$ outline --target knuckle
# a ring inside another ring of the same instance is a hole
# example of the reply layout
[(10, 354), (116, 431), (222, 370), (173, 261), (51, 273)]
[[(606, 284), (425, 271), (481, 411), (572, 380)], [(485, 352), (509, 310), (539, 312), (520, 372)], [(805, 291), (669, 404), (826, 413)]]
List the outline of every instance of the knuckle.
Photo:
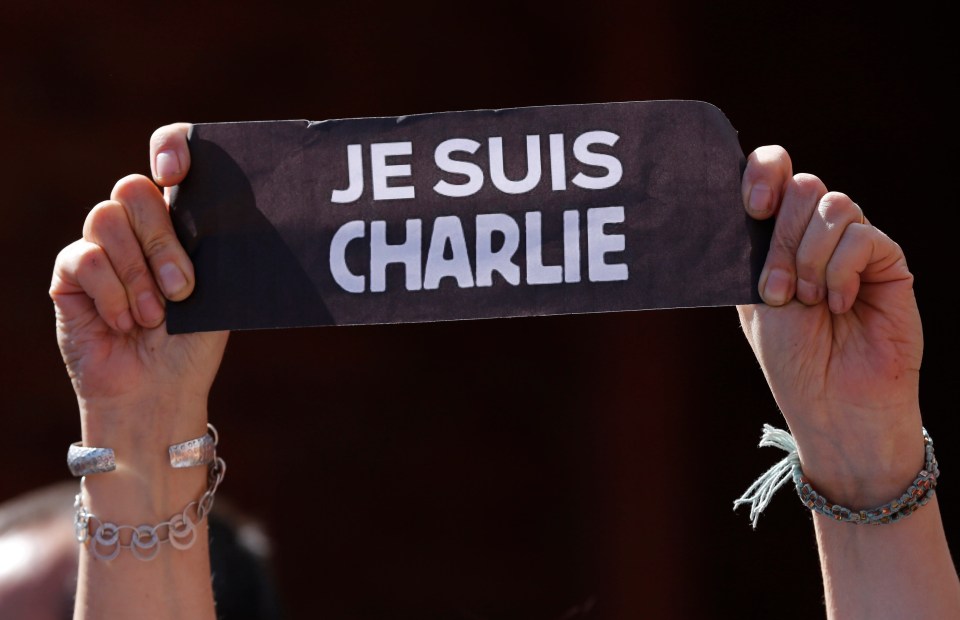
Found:
[(153, 182), (146, 177), (140, 174), (132, 174), (124, 177), (117, 181), (111, 193), (111, 199), (122, 203), (131, 201), (137, 199), (145, 189), (154, 187)]
[(75, 272), (76, 268), (75, 263), (75, 259), (80, 241), (76, 241), (65, 247), (59, 251), (55, 260), (48, 292), (51, 299), (55, 299), (57, 294), (60, 290), (60, 285), (64, 279), (71, 279), (76, 276)]
[(792, 166), (792, 162), (788, 152), (785, 148), (779, 145), (770, 145), (763, 147), (763, 153), (766, 159), (789, 166)]
[(882, 231), (872, 226), (870, 227), (855, 227), (856, 232), (864, 238), (866, 243), (872, 243), (875, 247), (889, 244), (889, 256), (895, 257), (894, 261), (901, 261), (906, 266), (906, 257), (903, 249), (901, 245)]
[(96, 245), (88, 243), (87, 247), (71, 249), (70, 247), (66, 248), (61, 254), (67, 255), (77, 251), (76, 260), (76, 272), (78, 277), (95, 272), (103, 268), (109, 262), (103, 249)]
[(840, 282), (847, 274), (848, 270), (844, 264), (840, 261), (832, 260), (827, 263), (825, 269), (825, 273), (827, 281), (833, 283)]
[(118, 268), (118, 276), (122, 282), (129, 286), (134, 285), (148, 277), (150, 273), (146, 265), (143, 261), (132, 261)]
[(794, 238), (782, 235), (778, 235), (771, 239), (771, 250), (776, 253), (794, 255), (796, 254), (798, 247), (798, 242)]
[(781, 145), (766, 145), (758, 148), (751, 153), (749, 159), (761, 163), (782, 163), (791, 164), (790, 156), (786, 150)]
[(168, 231), (155, 231), (141, 239), (141, 246), (146, 257), (155, 257), (164, 253), (173, 246), (174, 236)]
[(802, 197), (807, 198), (821, 196), (827, 193), (827, 188), (821, 179), (814, 175), (807, 173), (797, 173), (793, 178), (797, 194)]
[(805, 254), (801, 251), (797, 258), (796, 267), (797, 278), (814, 284), (822, 281), (825, 276), (825, 266), (812, 260), (811, 256)]
[(905, 257), (903, 250), (899, 243), (892, 240), (892, 239), (888, 241), (892, 244), (893, 251), (897, 257)]
[(117, 225), (124, 225), (127, 223), (125, 214), (121, 205), (115, 201), (103, 201), (94, 206), (88, 214), (84, 224), (84, 236), (89, 237), (96, 238), (105, 231), (114, 229)]
[(828, 192), (821, 199), (818, 205), (818, 212), (820, 217), (829, 225), (833, 225), (848, 221), (859, 220), (859, 209), (851, 199), (845, 194), (838, 192)]
[(84, 243), (82, 239), (73, 242), (63, 248), (59, 251), (55, 260), (55, 266), (60, 267), (65, 265), (70, 262), (81, 248), (81, 245)]
[(55, 274), (63, 268), (68, 259), (67, 257), (70, 245), (60, 250), (57, 255), (54, 262), (54, 272)]

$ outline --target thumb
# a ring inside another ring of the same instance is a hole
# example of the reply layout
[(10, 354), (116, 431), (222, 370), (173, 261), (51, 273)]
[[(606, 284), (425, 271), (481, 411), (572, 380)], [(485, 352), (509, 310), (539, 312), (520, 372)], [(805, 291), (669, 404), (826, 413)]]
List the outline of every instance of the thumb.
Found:
[(150, 158), (152, 175), (156, 183), (163, 187), (170, 187), (178, 184), (186, 177), (190, 167), (190, 154), (188, 144), (188, 138), (193, 127), (188, 123), (174, 123), (155, 130), (150, 140)]

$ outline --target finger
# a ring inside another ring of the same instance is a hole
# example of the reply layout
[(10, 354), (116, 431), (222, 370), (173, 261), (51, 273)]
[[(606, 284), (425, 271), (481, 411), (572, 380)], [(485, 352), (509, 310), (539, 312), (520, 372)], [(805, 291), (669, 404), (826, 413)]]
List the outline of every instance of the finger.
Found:
[(59, 319), (68, 323), (88, 317), (94, 309), (107, 325), (116, 330), (128, 332), (135, 326), (129, 307), (127, 294), (103, 248), (91, 242), (81, 239), (64, 248), (57, 257), (50, 292), (57, 309)]
[(767, 219), (775, 214), (780, 202), (784, 187), (793, 175), (791, 160), (786, 150), (779, 146), (763, 146), (752, 152), (747, 160), (747, 165), (743, 175), (741, 188), (744, 205), (748, 213), (756, 219)]
[(176, 123), (156, 129), (150, 138), (150, 160), (153, 177), (159, 185), (167, 187), (179, 184), (186, 175), (190, 167), (190, 155), (188, 145), (188, 141), (191, 125), (187, 123)]
[(897, 280), (912, 282), (912, 277), (907, 266), (902, 250), (898, 244), (876, 228), (867, 224), (854, 223), (847, 226), (827, 266), (826, 273), (826, 284), (828, 291), (828, 304), (832, 312), (840, 314), (849, 311), (859, 295), (862, 284), (867, 283), (891, 282)]
[(784, 188), (783, 198), (778, 209), (776, 222), (765, 264), (761, 272), (759, 282), (759, 292), (764, 301), (770, 306), (778, 306), (786, 304), (794, 297), (796, 290), (797, 266), (797, 252), (805, 232), (820, 200), (827, 192), (825, 185), (816, 176), (805, 174), (797, 174), (787, 182)]
[(796, 261), (797, 271), (796, 298), (804, 304), (813, 305), (821, 302), (826, 296), (826, 267), (847, 227), (852, 224), (864, 222), (862, 209), (846, 195), (838, 192), (828, 192), (820, 200), (811, 218), (798, 248)]
[(111, 195), (112, 200), (119, 202), (126, 212), (129, 223), (155, 278), (167, 299), (178, 301), (186, 298), (192, 292), (194, 285), (194, 270), (190, 260), (175, 234), (166, 202), (156, 186), (148, 178), (138, 175), (132, 175), (118, 181)]
[(758, 306), (755, 304), (748, 304), (746, 305), (740, 305), (736, 306), (742, 330), (754, 352), (759, 355), (756, 345), (758, 338), (757, 328), (758, 324), (755, 319)]
[(163, 321), (164, 313), (162, 298), (144, 256), (140, 245), (131, 227), (124, 207), (116, 201), (106, 201), (97, 205), (89, 214), (84, 225), (84, 239), (102, 248), (109, 260), (115, 274), (122, 286), (136, 322), (145, 327), (156, 327)]

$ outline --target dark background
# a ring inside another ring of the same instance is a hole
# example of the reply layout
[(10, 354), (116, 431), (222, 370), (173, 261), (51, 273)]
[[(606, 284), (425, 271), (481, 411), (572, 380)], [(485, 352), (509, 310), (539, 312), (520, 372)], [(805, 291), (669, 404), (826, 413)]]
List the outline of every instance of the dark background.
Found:
[[(810, 518), (787, 490), (769, 508), (756, 532), (730, 504), (780, 453), (755, 448), (763, 422), (779, 423), (778, 412), (730, 308), (415, 325), (248, 332), (233, 336), (210, 403), (230, 471), (222, 493), (263, 524), (274, 541), (276, 577), (290, 617), (506, 619), (770, 617), (822, 617), (822, 596)], [(363, 3), (267, 6), (263, 3), (153, 3), (141, 10), (120, 2), (14, 4), (4, 7), (0, 23), (3, 327), (0, 406), (4, 428), (0, 500), (65, 476), (64, 449), (80, 435), (75, 403), (55, 342), (47, 283), (57, 250), (79, 236), (85, 214), (123, 174), (148, 171), (147, 141), (154, 127), (170, 122), (353, 117), (492, 107), (673, 98), (700, 98), (720, 106), (738, 129), (744, 151), (773, 142), (789, 148), (797, 171), (810, 171), (854, 197), (874, 223), (902, 244), (914, 272), (927, 342), (920, 401), (944, 471), (939, 495), (949, 538), (960, 541), (957, 432), (951, 370), (958, 337), (951, 307), (954, 122), (952, 48), (946, 19), (917, 4), (898, 13), (722, 3), (526, 3)]]

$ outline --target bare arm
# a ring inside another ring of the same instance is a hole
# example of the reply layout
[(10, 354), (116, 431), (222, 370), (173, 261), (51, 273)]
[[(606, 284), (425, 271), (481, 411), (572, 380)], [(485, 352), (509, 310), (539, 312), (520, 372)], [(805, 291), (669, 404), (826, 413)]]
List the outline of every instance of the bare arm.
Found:
[[(150, 179), (134, 175), (118, 181), (110, 199), (96, 206), (87, 217), (82, 237), (59, 254), (49, 290), (55, 305), (58, 341), (78, 399), (83, 445), (114, 449), (118, 469), (87, 477), (84, 505), (102, 520), (125, 525), (157, 524), (171, 518), (200, 497), (206, 487), (207, 471), (204, 467), (172, 469), (167, 454), (167, 446), (204, 435), (207, 419), (206, 398), (223, 354), (227, 333), (215, 333), (172, 336), (166, 334), (164, 308), (166, 300), (182, 300), (192, 292), (195, 280), (191, 263), (174, 235), (165, 198)], [(182, 551), (164, 543), (152, 561), (140, 561), (126, 548), (113, 560), (97, 559), (86, 545), (81, 550), (75, 618), (143, 618), (150, 619), (215, 618), (205, 521), (201, 523), (195, 545)], [(152, 142), (153, 161), (160, 150), (170, 151), (153, 170), (161, 185), (170, 186), (181, 181), (189, 165), (185, 124), (160, 129)]]
[[(751, 154), (743, 181), (743, 196), (749, 214), (758, 219), (776, 217), (774, 237), (760, 281), (760, 291), (767, 305), (738, 307), (742, 325), (797, 443), (802, 469), (814, 487), (833, 502), (855, 509), (873, 509), (902, 495), (925, 464), (918, 393), (922, 343), (920, 319), (913, 292), (913, 278), (900, 247), (863, 217), (862, 211), (848, 196), (828, 190), (814, 175), (794, 175), (789, 155), (780, 147), (764, 147)], [(948, 549), (935, 499), (908, 518), (889, 525), (853, 525), (814, 515), (829, 618), (960, 618), (960, 585)]]

